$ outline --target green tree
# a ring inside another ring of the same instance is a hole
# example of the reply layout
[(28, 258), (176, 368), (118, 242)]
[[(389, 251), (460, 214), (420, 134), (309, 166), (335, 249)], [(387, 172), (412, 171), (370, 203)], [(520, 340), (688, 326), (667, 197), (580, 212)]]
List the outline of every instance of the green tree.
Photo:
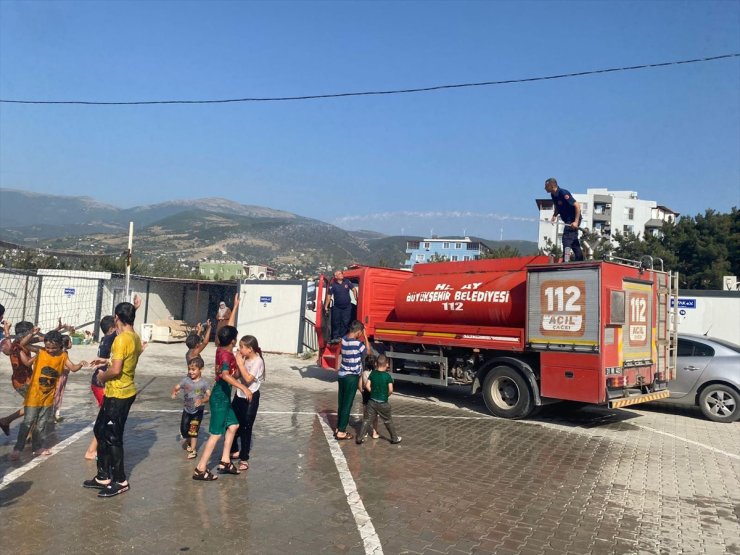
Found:
[(539, 249), (539, 254), (549, 256), (557, 260), (562, 257), (562, 250), (561, 246), (553, 242), (549, 237), (545, 237), (545, 246)]
[(429, 259), (428, 262), (444, 262), (448, 261), (448, 257), (446, 255), (442, 255), (438, 253), (434, 253)]
[(613, 255), (627, 259), (638, 260), (645, 255), (650, 255), (654, 260), (655, 267), (660, 268), (659, 260), (663, 261), (664, 269), (679, 272), (679, 287), (691, 289), (721, 289), (723, 275), (740, 275), (740, 214), (735, 206), (729, 214), (722, 214), (710, 209), (694, 217), (686, 216), (681, 218), (677, 224), (664, 224), (658, 235), (647, 234), (643, 239), (630, 233), (615, 235), (616, 246)]
[(481, 255), (480, 259), (489, 259), (510, 258), (522, 256), (519, 250), (509, 245), (506, 245), (492, 249), (488, 254)]

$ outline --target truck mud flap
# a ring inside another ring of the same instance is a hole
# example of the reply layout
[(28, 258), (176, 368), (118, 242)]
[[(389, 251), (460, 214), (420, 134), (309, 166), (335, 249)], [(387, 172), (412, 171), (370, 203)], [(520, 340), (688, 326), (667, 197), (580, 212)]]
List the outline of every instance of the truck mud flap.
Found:
[(666, 398), (670, 396), (670, 391), (666, 390), (662, 391), (634, 396), (625, 398), (615, 399), (608, 402), (609, 408), (619, 408), (627, 406)]

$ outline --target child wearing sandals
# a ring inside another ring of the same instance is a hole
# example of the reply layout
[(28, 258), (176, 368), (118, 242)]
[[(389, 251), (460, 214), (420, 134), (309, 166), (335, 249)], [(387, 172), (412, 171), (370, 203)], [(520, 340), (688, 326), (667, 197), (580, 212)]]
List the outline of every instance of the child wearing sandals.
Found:
[[(34, 360), (33, 371), (24, 403), (24, 419), (19, 429), (17, 442), (10, 456), (10, 460), (14, 461), (18, 460), (26, 442), (29, 431), (36, 425), (32, 438), (32, 448), (34, 456), (46, 456), (52, 453), (45, 445), (46, 439), (46, 426), (53, 414), (53, 403), (58, 381), (64, 370), (76, 372), (88, 364), (82, 360), (79, 364), (72, 363), (63, 347), (64, 342), (62, 334), (55, 330), (44, 334), (44, 347), (40, 349), (38, 354)], [(33, 334), (38, 333), (38, 328), (33, 328)]]
[(188, 375), (175, 385), (171, 395), (174, 400), (181, 389), (184, 393), (184, 405), (181, 420), (180, 430), (183, 440), (183, 448), (188, 452), (187, 459), (193, 459), (197, 457), (197, 442), (200, 425), (203, 420), (204, 410), (204, 404), (209, 400), (211, 393), (208, 381), (202, 378), (201, 374), (204, 364), (203, 358), (196, 354), (188, 363)]
[(260, 387), (266, 376), (263, 356), (257, 340), (254, 336), (244, 335), (239, 342), (239, 349), (236, 360), (240, 373), (242, 382), (247, 385), (252, 394), (250, 401), (238, 389), (232, 402), (232, 406), (240, 424), (235, 441), (232, 455), (232, 459), (239, 458), (238, 470), (243, 471), (249, 468), (249, 460), (252, 441), (252, 431), (259, 405), (260, 397)]
[(224, 446), (218, 469), (218, 473), (239, 474), (239, 469), (231, 463), (230, 458), (231, 449), (235, 435), (239, 427), (239, 422), (231, 406), (231, 388), (235, 387), (243, 392), (247, 399), (251, 401), (252, 393), (248, 387), (237, 380), (239, 370), (232, 350), (236, 344), (238, 332), (233, 325), (239, 301), (237, 294), (234, 301), (234, 307), (227, 323), (217, 333), (216, 369), (215, 381), (209, 401), (210, 415), (209, 433), (211, 434), (202, 448), (201, 456), (192, 476), (192, 480), (211, 481), (218, 478), (207, 467), (210, 458), (220, 438), (224, 435)]

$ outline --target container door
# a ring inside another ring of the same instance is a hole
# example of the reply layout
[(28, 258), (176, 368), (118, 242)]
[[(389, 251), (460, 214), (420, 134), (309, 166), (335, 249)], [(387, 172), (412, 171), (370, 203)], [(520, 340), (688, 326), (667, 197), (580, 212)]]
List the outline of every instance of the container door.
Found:
[(623, 287), (625, 294), (625, 322), (622, 328), (622, 343), (620, 351), (622, 358), (621, 365), (626, 367), (635, 366), (643, 366), (655, 363), (653, 359), (653, 335), (654, 331), (653, 312), (653, 287), (651, 283), (642, 283), (624, 280)]
[(542, 269), (530, 270), (527, 282), (527, 343), (530, 348), (552, 351), (557, 350), (594, 353), (599, 351), (600, 325), (599, 268), (559, 269)]

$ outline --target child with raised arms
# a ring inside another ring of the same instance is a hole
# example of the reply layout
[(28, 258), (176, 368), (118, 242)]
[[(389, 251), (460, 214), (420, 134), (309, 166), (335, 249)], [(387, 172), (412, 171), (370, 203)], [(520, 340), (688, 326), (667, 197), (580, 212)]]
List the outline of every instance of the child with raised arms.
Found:
[[(45, 446), (46, 438), (46, 426), (53, 412), (53, 403), (58, 381), (64, 370), (76, 372), (88, 364), (83, 361), (78, 364), (72, 363), (63, 347), (63, 337), (59, 331), (53, 330), (44, 335), (44, 347), (40, 349), (38, 354), (34, 360), (33, 371), (24, 403), (24, 419), (19, 429), (17, 442), (13, 451), (10, 456), (10, 460), (18, 460), (26, 442), (29, 431), (35, 424), (35, 428), (32, 438), (32, 449), (35, 456), (43, 456), (50, 455), (51, 451)], [(34, 328), (33, 334), (38, 333), (38, 328)]]
[(188, 453), (187, 459), (193, 459), (197, 457), (197, 442), (200, 425), (203, 420), (204, 412), (204, 404), (209, 400), (211, 393), (209, 382), (203, 378), (201, 374), (204, 364), (203, 358), (197, 355), (188, 362), (188, 375), (175, 385), (172, 391), (172, 396), (174, 400), (181, 389), (184, 393), (184, 405), (181, 420), (180, 430), (183, 441), (183, 446)]
[(211, 321), (208, 320), (204, 330), (199, 322), (197, 325), (195, 331), (190, 333), (187, 337), (185, 343), (188, 348), (186, 355), (186, 364), (189, 364), (190, 360), (196, 356), (199, 356), (206, 347), (210, 339), (211, 331)]

